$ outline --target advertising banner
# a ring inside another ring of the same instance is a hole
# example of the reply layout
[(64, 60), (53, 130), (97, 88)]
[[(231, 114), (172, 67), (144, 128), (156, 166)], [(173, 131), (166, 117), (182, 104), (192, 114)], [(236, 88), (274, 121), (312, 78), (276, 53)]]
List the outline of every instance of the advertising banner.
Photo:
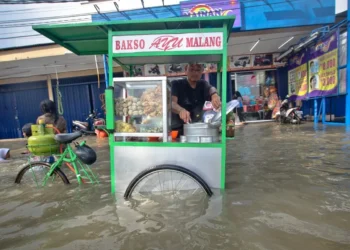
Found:
[(224, 0), (220, 1), (204, 0), (193, 0), (191, 1), (184, 1), (180, 2), (181, 12), (183, 16), (197, 17), (210, 16), (222, 16), (235, 15), (236, 19), (233, 28), (241, 28), (241, 15), (240, 0)]
[(311, 49), (309, 57), (309, 77), (308, 81), (309, 87), (309, 97), (315, 97), (331, 95), (338, 93), (338, 62), (337, 33), (335, 33), (329, 37), (325, 40), (319, 42), (313, 47)]
[(305, 51), (302, 52), (292, 57), (289, 62), (288, 79), (288, 93), (292, 101), (305, 99), (307, 96), (308, 91), (307, 72), (307, 55)]

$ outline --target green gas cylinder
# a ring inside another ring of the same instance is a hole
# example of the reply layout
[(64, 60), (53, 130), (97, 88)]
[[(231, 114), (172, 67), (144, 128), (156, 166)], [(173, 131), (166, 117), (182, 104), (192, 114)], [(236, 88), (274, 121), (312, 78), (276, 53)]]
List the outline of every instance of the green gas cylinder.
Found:
[(59, 151), (59, 145), (56, 141), (55, 142), (53, 129), (46, 125), (41, 124), (39, 125), (33, 125), (31, 126), (32, 130), (32, 134), (33, 135), (28, 138), (28, 149), (32, 154), (40, 156), (48, 156), (53, 154), (57, 154)]

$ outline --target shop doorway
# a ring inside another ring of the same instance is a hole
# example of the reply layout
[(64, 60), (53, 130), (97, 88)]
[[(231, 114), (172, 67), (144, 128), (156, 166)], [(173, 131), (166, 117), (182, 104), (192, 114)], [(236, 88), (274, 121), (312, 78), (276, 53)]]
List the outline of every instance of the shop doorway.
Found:
[(276, 74), (276, 70), (258, 70), (254, 71), (238, 72), (231, 75), (231, 80), (234, 84), (235, 91), (239, 91), (241, 93), (243, 100), (243, 114), (247, 122), (260, 121), (267, 121), (272, 120), (275, 108), (278, 107), (279, 99), (277, 89)]

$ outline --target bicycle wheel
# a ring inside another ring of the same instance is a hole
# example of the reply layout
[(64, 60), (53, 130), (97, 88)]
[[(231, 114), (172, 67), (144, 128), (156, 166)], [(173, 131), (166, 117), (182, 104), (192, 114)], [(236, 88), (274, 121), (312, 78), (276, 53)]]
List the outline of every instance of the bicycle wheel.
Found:
[(173, 200), (176, 199), (183, 200), (197, 195), (199, 198), (204, 195), (209, 197), (212, 195), (212, 191), (204, 180), (196, 174), (185, 168), (173, 165), (161, 165), (146, 170), (137, 175), (130, 183), (124, 194), (124, 198), (127, 199), (132, 198), (136, 200), (152, 199), (150, 200), (167, 199)]
[[(42, 186), (45, 178), (47, 174), (50, 170), (51, 169), (51, 165), (45, 162), (33, 162), (25, 165), (19, 172), (15, 180), (15, 183), (20, 184), (20, 183), (28, 185), (31, 185)], [(58, 168), (56, 168), (53, 172), (51, 176), (47, 179), (47, 184), (60, 183), (69, 184), (69, 181), (65, 174)]]

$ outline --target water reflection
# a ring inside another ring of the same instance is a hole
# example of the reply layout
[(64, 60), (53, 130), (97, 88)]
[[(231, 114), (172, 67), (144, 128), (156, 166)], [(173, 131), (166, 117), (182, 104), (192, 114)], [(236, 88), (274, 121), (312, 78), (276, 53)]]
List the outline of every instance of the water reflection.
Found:
[(296, 249), (339, 250), (347, 250), (350, 246), (350, 153), (349, 149), (350, 135), (344, 127), (320, 126), (315, 130), (312, 123), (295, 126), (269, 124), (243, 126), (236, 131), (237, 139), (229, 142), (227, 149), (227, 167), (226, 174), (227, 188), (224, 193), (217, 190), (212, 198), (182, 200), (176, 203), (149, 200), (140, 202), (134, 200), (126, 201), (119, 196), (110, 196), (109, 163), (109, 151), (106, 141), (89, 138), (89, 144), (98, 151), (98, 163), (93, 167), (100, 177), (101, 184), (97, 186), (87, 185), (80, 187), (74, 182), (69, 186), (57, 185), (45, 189), (27, 188), (13, 184), (14, 176), (25, 159), (21, 154), (23, 142), (12, 143), (14, 159), (10, 163), (0, 164), (0, 249), (102, 249), (150, 249), (187, 249), (292, 250)]

